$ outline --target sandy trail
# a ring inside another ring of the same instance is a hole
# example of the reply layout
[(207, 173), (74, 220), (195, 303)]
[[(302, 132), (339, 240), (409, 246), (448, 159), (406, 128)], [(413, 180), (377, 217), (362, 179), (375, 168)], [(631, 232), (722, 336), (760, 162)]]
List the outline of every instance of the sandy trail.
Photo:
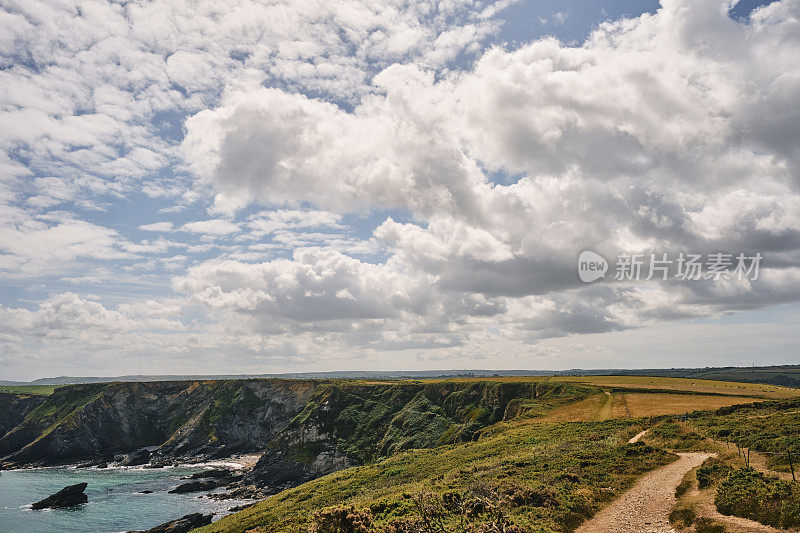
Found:
[(674, 492), (677, 486), (688, 471), (698, 466), (706, 459), (716, 454), (701, 452), (680, 453), (680, 459), (645, 475), (636, 485), (578, 529), (578, 533), (620, 532), (631, 533), (673, 533), (674, 529), (669, 524), (668, 515), (675, 502)]
[(634, 443), (641, 439), (649, 430), (650, 429), (647, 429), (640, 432), (631, 438), (628, 442), (629, 444)]

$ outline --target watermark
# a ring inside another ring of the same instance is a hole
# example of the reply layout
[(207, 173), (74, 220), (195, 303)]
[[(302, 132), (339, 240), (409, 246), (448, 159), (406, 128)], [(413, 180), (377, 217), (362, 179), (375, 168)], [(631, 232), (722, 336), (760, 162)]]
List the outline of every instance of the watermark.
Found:
[(579, 257), (579, 266), (578, 273), (582, 282), (589, 283), (604, 277), (608, 269), (608, 263), (602, 256), (592, 251), (587, 250), (582, 252)]
[[(721, 280), (756, 281), (759, 276), (759, 271), (763, 258), (761, 253), (750, 254), (717, 252), (704, 255), (686, 252), (681, 252), (676, 254), (662, 253), (619, 254), (613, 267), (613, 279), (618, 281), (665, 280), (674, 279), (686, 281), (712, 280), (717, 281)], [(590, 250), (581, 252), (578, 261), (578, 275), (582, 282), (589, 283), (605, 277), (609, 269), (609, 263), (599, 254)]]

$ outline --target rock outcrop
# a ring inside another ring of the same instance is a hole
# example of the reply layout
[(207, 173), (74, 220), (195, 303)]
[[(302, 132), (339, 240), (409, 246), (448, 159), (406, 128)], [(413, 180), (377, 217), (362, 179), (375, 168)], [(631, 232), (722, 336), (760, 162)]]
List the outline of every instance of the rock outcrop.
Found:
[(125, 456), (125, 458), (120, 462), (120, 466), (137, 466), (146, 464), (150, 462), (151, 455), (150, 451), (145, 448), (142, 448), (131, 453)]
[(164, 459), (197, 460), (262, 451), (306, 404), (316, 385), (314, 381), (265, 379), (179, 382), (123, 383), (76, 385), (59, 388), (36, 407), (16, 426), (0, 438), (0, 463), (6, 467), (54, 465), (88, 461), (106, 461), (116, 453), (128, 454), (145, 447), (158, 447), (153, 453), (153, 462), (158, 463)]
[(128, 533), (187, 533), (192, 529), (201, 527), (211, 523), (213, 516), (212, 514), (205, 515), (201, 513), (193, 513), (184, 516), (178, 519), (167, 522), (145, 531), (133, 532)]
[(178, 462), (197, 462), (243, 453), (262, 453), (259, 460), (243, 479), (221, 469), (203, 472), (174, 490), (178, 492), (209, 491), (223, 486), (235, 494), (275, 492), (341, 469), (365, 463), (409, 449), (431, 447), (474, 439), (490, 424), (542, 408), (543, 402), (557, 403), (565, 398), (575, 399), (589, 392), (579, 385), (563, 383), (478, 381), (417, 383), (411, 382), (360, 383), (318, 380), (245, 379), (237, 380), (96, 384), (63, 386), (31, 409), (23, 421), (0, 438), (0, 466), (36, 466), (82, 462), (99, 467), (112, 459), (124, 464), (157, 467)]
[(88, 498), (84, 492), (88, 484), (84, 482), (66, 487), (56, 493), (33, 504), (31, 509), (36, 510), (51, 508), (59, 508), (72, 507), (78, 505), (83, 504), (88, 502)]
[(23, 421), (29, 412), (45, 401), (46, 396), (39, 395), (12, 393), (0, 392), (0, 438)]

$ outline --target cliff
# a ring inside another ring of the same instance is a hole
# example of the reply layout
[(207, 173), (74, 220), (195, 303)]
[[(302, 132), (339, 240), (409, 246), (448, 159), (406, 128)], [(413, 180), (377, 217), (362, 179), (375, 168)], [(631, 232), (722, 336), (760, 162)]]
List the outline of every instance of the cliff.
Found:
[(157, 446), (154, 457), (177, 458), (184, 457), (199, 458), (241, 452), (259, 452), (302, 410), (315, 386), (313, 382), (282, 380), (232, 380), (225, 381), (130, 383), (76, 385), (59, 388), (42, 403), (28, 413), (22, 422), (0, 438), (0, 455), (5, 466), (64, 464), (83, 460), (109, 457), (148, 446)]
[(244, 482), (276, 491), (349, 466), (364, 464), (413, 448), (427, 448), (474, 440), (486, 426), (521, 415), (534, 416), (553, 406), (586, 394), (589, 389), (565, 383), (480, 381), (406, 382), (368, 382), (255, 379), (237, 380), (93, 384), (64, 386), (37, 403), (19, 398), (4, 401), (18, 404), (6, 418), (9, 428), (0, 439), (0, 455), (3, 467), (52, 465), (91, 460), (110, 460), (114, 455), (152, 446), (152, 461), (199, 460), (229, 456), (234, 453), (264, 452)]
[(45, 401), (46, 396), (29, 394), (24, 394), (0, 392), (0, 436), (4, 435), (22, 422), (29, 412)]
[(362, 464), (409, 449), (433, 447), (476, 439), (482, 429), (497, 422), (524, 414), (537, 414), (550, 406), (586, 393), (583, 388), (562, 383), (549, 385), (539, 382), (523, 382), (509, 383), (486, 381), (466, 382), (435, 382), (427, 383), (399, 382), (384, 384), (328, 384), (318, 387), (305, 407), (269, 445), (259, 461), (248, 475), (247, 480), (257, 485), (279, 490), (346, 467)]

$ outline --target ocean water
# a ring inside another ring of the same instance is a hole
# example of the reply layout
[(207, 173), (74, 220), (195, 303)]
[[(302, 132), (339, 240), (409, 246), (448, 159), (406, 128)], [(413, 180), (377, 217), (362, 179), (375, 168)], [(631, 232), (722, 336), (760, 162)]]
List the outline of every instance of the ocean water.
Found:
[[(177, 466), (161, 469), (147, 469), (141, 468), (75, 469), (74, 467), (0, 471), (0, 533), (95, 532), (104, 533), (146, 529), (193, 512), (216, 513), (214, 520), (228, 513), (228, 508), (250, 502), (239, 500), (216, 501), (205, 497), (205, 493), (181, 494), (168, 494), (167, 491), (181, 483), (180, 477), (200, 471), (204, 467), (192, 466)], [(88, 503), (74, 508), (34, 511), (29, 508), (31, 504), (54, 493), (68, 485), (80, 482), (88, 483), (86, 491)], [(140, 494), (144, 490), (152, 490), (152, 494)]]

